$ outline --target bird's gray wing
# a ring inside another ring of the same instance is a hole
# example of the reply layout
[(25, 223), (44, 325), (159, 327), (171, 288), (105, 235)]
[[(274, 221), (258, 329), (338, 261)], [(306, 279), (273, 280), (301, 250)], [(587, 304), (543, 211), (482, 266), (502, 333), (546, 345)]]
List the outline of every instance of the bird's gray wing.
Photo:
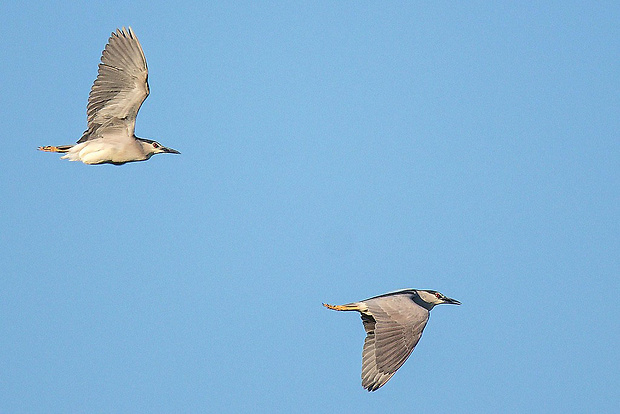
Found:
[(99, 137), (108, 128), (114, 129), (127, 128), (129, 138), (133, 137), (136, 117), (143, 102), (149, 94), (148, 79), (148, 71), (145, 56), (138, 40), (131, 28), (124, 29), (113, 32), (102, 54), (97, 77), (90, 91), (87, 109), (88, 128), (78, 142), (82, 142)]
[(384, 385), (404, 363), (417, 344), (427, 323), (429, 314), (427, 310), (413, 302), (407, 294), (398, 294), (370, 299), (362, 302), (369, 308), (366, 312), (362, 313), (362, 318), (367, 335), (364, 343), (362, 367), (362, 386), (370, 391), (374, 391)]

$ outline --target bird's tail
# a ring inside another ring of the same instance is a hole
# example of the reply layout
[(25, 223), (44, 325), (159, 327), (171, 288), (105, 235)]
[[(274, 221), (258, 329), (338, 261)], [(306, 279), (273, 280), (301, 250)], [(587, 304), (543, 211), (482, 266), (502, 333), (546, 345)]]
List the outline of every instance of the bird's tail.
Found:
[(329, 309), (340, 311), (362, 311), (362, 308), (361, 308), (359, 303), (353, 303), (342, 305), (332, 305), (324, 303), (322, 305)]
[(66, 153), (74, 146), (72, 145), (64, 145), (62, 146), (44, 146), (38, 147), (38, 150), (46, 152), (51, 152)]

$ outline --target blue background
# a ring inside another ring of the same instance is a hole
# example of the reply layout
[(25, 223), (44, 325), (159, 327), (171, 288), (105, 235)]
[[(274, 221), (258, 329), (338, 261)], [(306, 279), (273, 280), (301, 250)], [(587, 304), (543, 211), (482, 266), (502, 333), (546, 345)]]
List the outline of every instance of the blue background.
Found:
[[(226, 2), (66, 2), (62, 4), (24, 1), (0, 4), (0, 122), (2, 126), (0, 160), (0, 412), (469, 412), (619, 412), (620, 258), (620, 5), (616, 2)], [(73, 144), (85, 128), (85, 107), (100, 55), (112, 30), (130, 24), (140, 40), (149, 63), (151, 93), (138, 116), (136, 133), (181, 151), (181, 156), (159, 155), (146, 162), (120, 166), (88, 166), (36, 151), (38, 145)], [(384, 388), (369, 394), (359, 386), (364, 330), (357, 314), (327, 311), (321, 302), (341, 304), (406, 287), (436, 289), (463, 302), (463, 306), (437, 306), (413, 356)]]

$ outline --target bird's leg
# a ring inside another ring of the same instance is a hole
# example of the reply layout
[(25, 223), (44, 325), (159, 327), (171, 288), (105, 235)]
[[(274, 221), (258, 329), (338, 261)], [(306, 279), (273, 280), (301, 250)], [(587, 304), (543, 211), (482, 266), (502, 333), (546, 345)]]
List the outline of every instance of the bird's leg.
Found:
[(359, 303), (352, 303), (344, 305), (332, 305), (323, 303), (323, 307), (324, 306), (329, 309), (340, 311), (363, 311)]
[(63, 146), (46, 146), (38, 147), (38, 151), (39, 150), (47, 152), (52, 152), (65, 153), (69, 151), (72, 146), (70, 145), (65, 145)]

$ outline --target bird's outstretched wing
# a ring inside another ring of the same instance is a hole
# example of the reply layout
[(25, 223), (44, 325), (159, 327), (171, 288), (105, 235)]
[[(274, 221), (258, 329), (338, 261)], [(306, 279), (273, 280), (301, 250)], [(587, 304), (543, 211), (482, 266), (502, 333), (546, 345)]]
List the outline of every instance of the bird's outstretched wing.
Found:
[(90, 91), (87, 109), (88, 129), (84, 133), (78, 143), (102, 136), (106, 129), (113, 129), (126, 128), (130, 137), (134, 134), (136, 116), (143, 102), (149, 94), (148, 79), (148, 71), (145, 57), (141, 46), (131, 27), (127, 29), (123, 28), (112, 33), (102, 55), (97, 77)]
[(375, 391), (387, 382), (403, 364), (412, 352), (420, 338), (428, 320), (429, 312), (417, 304), (405, 293), (379, 297), (362, 301), (369, 309), (362, 314), (362, 320), (367, 334), (363, 349), (362, 372), (362, 386), (369, 391)]

